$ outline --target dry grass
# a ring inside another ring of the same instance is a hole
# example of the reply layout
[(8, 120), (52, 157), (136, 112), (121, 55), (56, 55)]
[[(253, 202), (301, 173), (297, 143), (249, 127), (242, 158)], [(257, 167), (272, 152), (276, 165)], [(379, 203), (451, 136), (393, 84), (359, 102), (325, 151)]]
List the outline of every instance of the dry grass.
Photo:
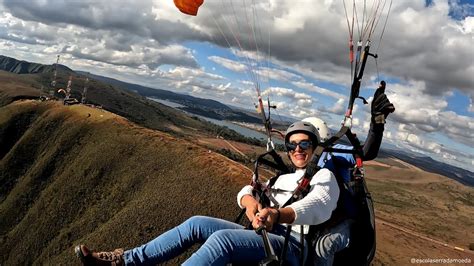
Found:
[[(235, 201), (236, 192), (250, 180), (250, 169), (208, 149), (224, 144), (219, 140), (203, 138), (197, 141), (199, 135), (184, 138), (141, 127), (121, 117), (103, 110), (80, 105), (66, 107), (56, 102), (19, 101), (0, 109), (0, 162), (0, 247), (0, 265), (43, 264), (69, 264), (76, 261), (71, 249), (77, 243), (87, 243), (98, 249), (131, 248), (151, 239), (193, 215), (210, 215), (232, 220), (238, 211)], [(473, 241), (474, 193), (472, 189), (441, 176), (419, 171), (401, 164), (389, 165), (386, 161), (367, 165), (369, 187), (374, 197), (377, 216), (420, 233), (464, 247)], [(460, 254), (447, 252), (416, 238), (407, 236), (391, 228), (378, 224), (378, 247), (375, 265), (407, 264), (407, 258), (441, 255), (456, 256)], [(247, 154), (260, 151), (240, 143), (230, 142)], [(169, 263), (174, 265), (184, 261), (188, 253)]]
[(32, 99), (39, 98), (40, 94), (40, 90), (36, 88), (41, 88), (41, 85), (37, 81), (32, 75), (19, 75), (4, 71), (0, 70), (0, 107), (8, 104), (16, 100), (23, 99)]
[[(407, 229), (417, 232), (424, 236), (452, 245), (468, 249), (470, 243), (474, 242), (474, 191), (473, 187), (468, 187), (442, 176), (417, 169), (406, 165), (402, 168), (393, 166), (388, 168), (381, 169), (379, 165), (367, 166), (368, 185), (375, 202), (376, 216)], [(421, 239), (409, 236), (381, 225), (378, 229), (378, 240), (377, 261), (389, 264), (395, 260), (398, 264), (403, 264), (410, 258), (421, 258), (426, 257), (433, 258), (448, 253), (452, 255), (465, 253), (454, 253)], [(460, 256), (450, 258), (465, 258)]]
[[(237, 211), (234, 195), (247, 180), (248, 170), (218, 154), (167, 134), (134, 126), (122, 118), (83, 106), (65, 107), (59, 104), (34, 102), (13, 103), (1, 109), (0, 128), (6, 128), (14, 120), (10, 118), (33, 113), (35, 117), (0, 162), (0, 182), (12, 184), (8, 190), (2, 190), (0, 209), (1, 224), (0, 263), (8, 265), (37, 263), (68, 264), (73, 259), (72, 246), (80, 242), (90, 243), (98, 248), (112, 248), (118, 246), (129, 248), (146, 241), (190, 217), (199, 214), (216, 216), (232, 220)], [(12, 169), (23, 169), (19, 173)]]

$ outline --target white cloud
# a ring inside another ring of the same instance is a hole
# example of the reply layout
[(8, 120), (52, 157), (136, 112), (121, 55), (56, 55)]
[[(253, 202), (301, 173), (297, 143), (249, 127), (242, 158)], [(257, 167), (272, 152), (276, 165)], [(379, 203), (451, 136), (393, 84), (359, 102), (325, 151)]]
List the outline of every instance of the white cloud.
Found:
[[(250, 12), (250, 6), (208, 1), (201, 7), (199, 15), (195, 17), (187, 16), (177, 11), (173, 4), (160, 1), (142, 1), (135, 3), (133, 9), (124, 8), (121, 1), (89, 1), (61, 3), (50, 0), (36, 1), (20, 1), (6, 0), (3, 4), (7, 14), (24, 23), (34, 23), (48, 25), (51, 29), (42, 30), (40, 26), (29, 30), (24, 27), (20, 30), (10, 26), (5, 28), (3, 36), (24, 36), (33, 37), (29, 41), (39, 40), (44, 41), (58, 40), (50, 33), (59, 32), (63, 35), (62, 28), (71, 26), (83, 36), (87, 34), (91, 40), (107, 39), (111, 49), (125, 49), (141, 39), (153, 39), (160, 45), (168, 45), (186, 40), (207, 41), (223, 46), (228, 46), (224, 38), (241, 54), (249, 54), (249, 58), (265, 58), (269, 54), (275, 59), (325, 81), (348, 82), (347, 27), (342, 1), (330, 1), (318, 2), (306, 0), (300, 1), (296, 4), (283, 1), (258, 2)], [(454, 10), (464, 10), (458, 3), (451, 1), (435, 1), (427, 7), (424, 0), (413, 1), (394, 1), (389, 22), (384, 34), (383, 47), (380, 51), (379, 68), (387, 75), (425, 81), (428, 88), (425, 93), (437, 95), (447, 90), (457, 88), (472, 96), (473, 81), (467, 73), (474, 73), (474, 66), (471, 49), (473, 16), (466, 16), (460, 20), (453, 20), (448, 13)], [(367, 69), (367, 74), (375, 73), (372, 59)], [(375, 37), (373, 49), (377, 49), (378, 43)], [(254, 11), (259, 17), (248, 16)], [(112, 45), (117, 38), (124, 40)], [(378, 24), (380, 31), (383, 23)]]
[[(208, 59), (232, 71), (240, 73), (247, 72), (250, 66), (263, 82), (267, 80), (288, 83), (303, 93), (288, 89), (282, 84), (268, 88), (274, 102), (279, 106), (282, 113), (303, 117), (311, 115), (340, 114), (344, 111), (346, 95), (313, 84), (306, 78), (347, 87), (347, 93), (351, 82), (347, 48), (348, 34), (342, 1), (322, 1), (300, 0), (295, 2), (270, 0), (253, 2), (254, 10), (240, 2), (231, 7), (228, 1), (206, 1), (195, 18), (178, 12), (171, 1), (147, 0), (136, 2), (131, 9), (120, 0), (103, 1), (99, 0), (69, 1), (41, 0), (26, 1), (4, 0), (0, 5), (0, 53), (21, 59), (50, 64), (54, 62), (57, 54), (61, 53), (62, 63), (74, 69), (84, 70), (154, 87), (169, 89), (211, 98), (219, 95), (221, 102), (253, 102), (256, 94), (249, 75), (243, 80), (236, 80), (208, 72), (197, 61), (196, 52), (183, 45), (187, 41), (214, 44), (221, 47), (232, 46), (231, 52), (235, 55), (234, 60), (215, 55)], [(472, 50), (474, 35), (474, 19), (472, 5), (460, 5), (459, 1), (437, 0), (427, 6), (425, 0), (393, 1), (392, 10), (380, 49), (378, 41), (380, 31), (376, 32), (371, 51), (380, 54), (376, 65), (371, 57), (367, 64), (363, 85), (371, 78), (381, 76), (401, 83), (388, 85), (387, 94), (397, 111), (389, 116), (386, 133), (393, 140), (400, 138), (413, 148), (469, 164), (473, 160), (463, 159), (472, 155), (473, 137), (474, 60)], [(461, 115), (449, 110), (447, 96), (457, 89), (470, 98), (467, 115)], [(440, 136), (460, 145), (468, 148), (467, 156), (460, 155), (433, 140)], [(330, 97), (336, 101), (328, 106), (318, 105), (319, 110), (313, 108), (315, 93)], [(367, 129), (367, 108), (360, 108), (355, 110), (359, 127)], [(257, 16), (248, 16), (254, 11)], [(379, 24), (379, 30), (383, 24), (383, 19)]]
[(234, 61), (229, 59), (217, 56), (210, 56), (208, 59), (228, 69), (238, 72), (243, 72), (248, 70), (247, 66), (239, 62)]
[(470, 34), (474, 33), (474, 16), (469, 16), (471, 17), (466, 17), (464, 21), (462, 21), (461, 25), (461, 29), (464, 34)]
[(262, 92), (262, 95), (270, 95), (273, 97), (284, 97), (295, 102), (294, 104), (297, 105), (304, 107), (309, 107), (312, 105), (313, 101), (311, 96), (307, 94), (297, 92), (291, 89), (279, 87), (271, 87)]
[(179, 80), (183, 79), (204, 78), (210, 79), (213, 80), (222, 80), (225, 78), (224, 77), (214, 74), (206, 72), (205, 71), (201, 69), (182, 67), (176, 67), (172, 69), (165, 73), (166, 77), (173, 78)]
[(422, 134), (434, 132), (442, 132), (457, 141), (473, 147), (474, 145), (472, 141), (474, 137), (474, 118), (457, 114), (451, 111), (446, 111), (447, 102), (443, 97), (439, 97), (423, 95), (425, 88), (425, 84), (421, 82), (413, 82), (407, 85), (393, 84), (387, 90), (387, 96), (395, 106), (396, 110), (390, 117), (397, 122), (411, 127), (411, 130), (415, 130)]
[(344, 99), (341, 98), (337, 100), (333, 106), (328, 108), (324, 106), (319, 106), (318, 109), (319, 110), (324, 112), (328, 112), (333, 114), (342, 115), (344, 114), (346, 110), (345, 105), (346, 104)]
[(287, 102), (283, 101), (273, 101), (272, 104), (276, 105), (278, 111), (279, 110), (284, 110), (289, 108), (289, 104)]
[(299, 80), (303, 78), (299, 75), (289, 72), (285, 70), (273, 68), (265, 67), (260, 67), (256, 72), (259, 76), (265, 78), (266, 80), (271, 79), (286, 82), (297, 79)]
[(317, 93), (334, 98), (339, 100), (340, 99), (346, 97), (346, 96), (336, 92), (323, 88), (320, 87), (308, 82), (304, 81), (295, 81), (291, 83), (300, 88), (306, 89), (306, 90)]

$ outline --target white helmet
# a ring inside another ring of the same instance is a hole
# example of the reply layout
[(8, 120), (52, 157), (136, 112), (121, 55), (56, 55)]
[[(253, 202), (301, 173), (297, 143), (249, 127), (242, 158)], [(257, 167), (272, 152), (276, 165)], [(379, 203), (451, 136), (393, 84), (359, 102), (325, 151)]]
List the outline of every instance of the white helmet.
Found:
[(331, 134), (330, 130), (327, 125), (324, 121), (316, 117), (309, 117), (302, 120), (304, 122), (308, 122), (312, 124), (318, 131), (320, 138), (321, 142), (324, 142), (328, 140), (331, 136)]
[(289, 126), (286, 132), (285, 137), (285, 143), (288, 143), (291, 135), (297, 133), (304, 133), (308, 135), (311, 139), (313, 143), (314, 147), (316, 147), (320, 142), (320, 137), (319, 137), (317, 129), (315, 128), (311, 122), (297, 121)]

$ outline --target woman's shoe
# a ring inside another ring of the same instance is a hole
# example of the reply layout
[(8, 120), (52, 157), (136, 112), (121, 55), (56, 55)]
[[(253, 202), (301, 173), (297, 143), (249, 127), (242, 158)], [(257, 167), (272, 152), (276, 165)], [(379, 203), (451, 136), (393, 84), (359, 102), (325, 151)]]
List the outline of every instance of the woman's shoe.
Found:
[(100, 265), (114, 266), (125, 265), (123, 257), (124, 252), (123, 249), (115, 249), (114, 251), (106, 252), (95, 252), (91, 250), (84, 245), (79, 245), (75, 247), (75, 254), (81, 261), (85, 266)]

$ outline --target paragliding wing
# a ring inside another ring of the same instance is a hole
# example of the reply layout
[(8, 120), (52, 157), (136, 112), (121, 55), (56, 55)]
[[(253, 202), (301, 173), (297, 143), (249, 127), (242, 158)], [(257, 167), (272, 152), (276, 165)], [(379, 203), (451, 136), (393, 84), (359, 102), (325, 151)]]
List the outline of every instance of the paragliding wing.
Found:
[(61, 93), (62, 93), (66, 95), (66, 91), (64, 89), (60, 89), (56, 92)]
[(174, 3), (177, 8), (182, 12), (186, 14), (196, 16), (199, 8), (202, 4), (204, 0), (174, 0)]

